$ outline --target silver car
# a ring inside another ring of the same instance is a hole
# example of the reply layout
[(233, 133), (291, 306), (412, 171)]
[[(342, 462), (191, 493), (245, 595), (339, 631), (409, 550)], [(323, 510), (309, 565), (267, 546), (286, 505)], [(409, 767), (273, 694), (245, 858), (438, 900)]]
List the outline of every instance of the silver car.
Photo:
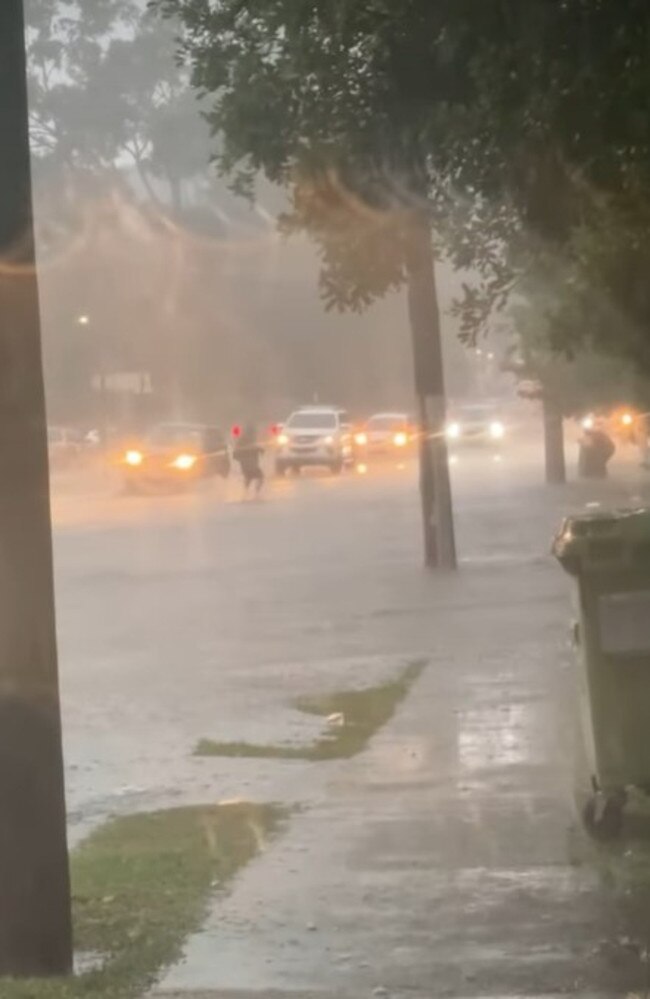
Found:
[(453, 413), (446, 426), (446, 436), (449, 443), (453, 445), (500, 445), (506, 435), (506, 427), (499, 415), (497, 407), (491, 403), (480, 403), (466, 404), (458, 407)]
[(276, 439), (275, 469), (277, 474), (283, 476), (289, 469), (298, 474), (303, 467), (326, 467), (334, 474), (340, 473), (345, 466), (353, 462), (353, 451), (352, 434), (348, 415), (345, 411), (334, 407), (305, 407), (294, 412), (286, 421)]

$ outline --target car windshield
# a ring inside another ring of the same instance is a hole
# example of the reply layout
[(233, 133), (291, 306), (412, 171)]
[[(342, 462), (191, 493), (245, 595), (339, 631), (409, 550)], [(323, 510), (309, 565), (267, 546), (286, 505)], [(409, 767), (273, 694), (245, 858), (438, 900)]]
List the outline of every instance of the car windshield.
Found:
[(154, 447), (161, 447), (190, 446), (196, 448), (201, 446), (203, 439), (203, 433), (197, 428), (168, 425), (164, 425), (154, 429), (148, 437), (148, 443)]
[(481, 405), (475, 405), (461, 408), (458, 412), (460, 420), (481, 421), (487, 421), (495, 418), (495, 412), (492, 407)]
[(367, 427), (368, 431), (391, 431), (400, 429), (404, 427), (407, 421), (405, 415), (395, 414), (389, 414), (372, 417), (368, 422)]
[(304, 412), (304, 413), (299, 412), (292, 415), (286, 424), (287, 428), (293, 429), (297, 428), (302, 429), (336, 429), (337, 421), (335, 413)]

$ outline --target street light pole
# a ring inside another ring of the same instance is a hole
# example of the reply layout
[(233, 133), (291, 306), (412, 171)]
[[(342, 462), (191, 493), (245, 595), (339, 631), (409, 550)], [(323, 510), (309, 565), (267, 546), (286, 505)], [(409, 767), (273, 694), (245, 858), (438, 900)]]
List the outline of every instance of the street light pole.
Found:
[(3, 474), (0, 495), (0, 786), (0, 976), (43, 976), (69, 973), (72, 961), (70, 902), (54, 606), (46, 424), (33, 231), (23, 13), (22, 0), (0, 0), (0, 465)]
[(429, 568), (456, 569), (457, 561), (447, 447), (445, 434), (446, 416), (445, 391), (439, 313), (435, 276), (435, 268), (430, 225), (427, 218), (416, 213), (408, 229), (406, 240), (406, 267), (408, 283), (408, 306), (413, 348), (414, 372), (420, 434), (420, 490), (422, 509), (425, 564)]
[[(107, 378), (105, 358), (103, 343), (100, 342), (98, 351), (99, 365), (99, 369), (97, 373), (99, 397), (99, 428), (102, 447), (106, 447), (109, 420), (107, 400)], [(85, 328), (91, 327), (91, 319), (88, 313), (82, 313), (77, 318), (78, 325)]]

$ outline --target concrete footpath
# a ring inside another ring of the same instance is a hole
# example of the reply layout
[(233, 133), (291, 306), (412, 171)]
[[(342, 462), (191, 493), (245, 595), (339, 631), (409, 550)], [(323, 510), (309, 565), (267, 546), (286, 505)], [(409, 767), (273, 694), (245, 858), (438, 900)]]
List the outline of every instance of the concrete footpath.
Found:
[[(295, 777), (296, 807), (285, 832), (240, 875), (229, 894), (216, 898), (203, 930), (186, 942), (184, 960), (163, 978), (154, 995), (231, 999), (386, 996), (399, 997), (625, 994), (645, 988), (647, 927), (642, 920), (644, 885), (623, 888), (622, 865), (645, 858), (646, 845), (628, 834), (620, 846), (596, 849), (584, 836), (573, 807), (573, 725), (569, 584), (547, 553), (551, 529), (565, 512), (591, 501), (631, 502), (641, 489), (633, 480), (628, 486), (572, 487), (552, 493), (535, 485), (520, 492), (478, 496), (460, 506), (459, 524), (465, 560), (458, 575), (426, 574), (394, 554), (386, 572), (384, 604), (365, 607), (363, 552), (341, 567), (341, 585), (364, 610), (363, 628), (371, 652), (387, 647), (394, 667), (423, 655), (429, 664), (394, 718), (357, 759), (332, 763), (263, 762), (285, 790)], [(249, 775), (256, 761), (220, 760), (214, 768), (228, 767), (230, 780)], [(377, 593), (377, 564), (367, 587)], [(330, 610), (327, 623), (336, 631), (336, 612)]]

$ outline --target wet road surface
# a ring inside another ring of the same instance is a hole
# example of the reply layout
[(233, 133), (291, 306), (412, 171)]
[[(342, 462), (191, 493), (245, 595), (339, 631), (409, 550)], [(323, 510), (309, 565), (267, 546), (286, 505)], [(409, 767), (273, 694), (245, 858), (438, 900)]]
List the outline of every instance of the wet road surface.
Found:
[[(127, 499), (109, 494), (59, 495), (55, 500), (58, 607), (69, 804), (74, 838), (108, 813), (241, 797), (299, 804), (286, 835), (244, 872), (230, 897), (218, 900), (204, 932), (187, 942), (186, 963), (172, 970), (161, 989), (317, 990), (332, 995), (491, 995), (610, 991), (638, 987), (643, 971), (637, 952), (620, 944), (635, 929), (613, 887), (609, 856), (594, 856), (575, 820), (572, 804), (572, 728), (568, 585), (547, 554), (550, 535), (563, 513), (590, 500), (639, 492), (639, 485), (571, 486), (550, 492), (540, 487), (538, 462), (524, 457), (516, 463), (475, 458), (454, 468), (461, 574), (433, 576), (422, 571), (414, 470), (410, 466), (336, 478), (313, 476), (274, 484), (264, 501), (241, 503), (237, 484), (185, 496)], [(260, 742), (307, 741), (319, 730), (318, 721), (291, 710), (292, 697), (381, 682), (420, 656), (429, 665), (397, 715), (360, 758), (327, 764), (264, 760), (196, 759), (191, 750), (199, 737)]]

